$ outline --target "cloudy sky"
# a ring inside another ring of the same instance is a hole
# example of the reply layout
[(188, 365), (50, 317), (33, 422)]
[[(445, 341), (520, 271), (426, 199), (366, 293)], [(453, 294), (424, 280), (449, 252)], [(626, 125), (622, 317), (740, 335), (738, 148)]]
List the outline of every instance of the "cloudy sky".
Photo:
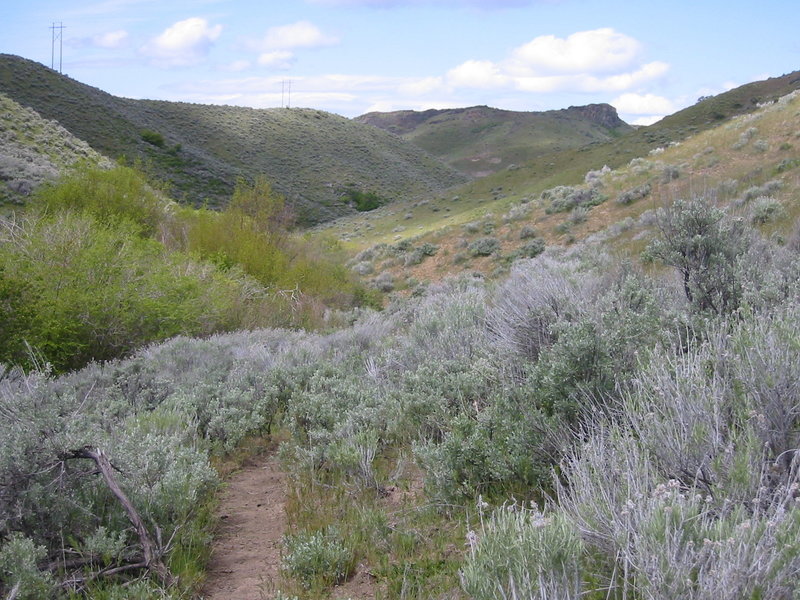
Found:
[(0, 50), (51, 65), (52, 23), (63, 23), (63, 73), (119, 96), (237, 105), (265, 108), (285, 105), (314, 107), (351, 117), (370, 111), (459, 107), (483, 104), (513, 110), (546, 110), (598, 102), (612, 103), (627, 122), (646, 124), (695, 102), (699, 96), (717, 93), (744, 83), (800, 69), (797, 0), (671, 0), (389, 0), (7, 0), (0, 19)]

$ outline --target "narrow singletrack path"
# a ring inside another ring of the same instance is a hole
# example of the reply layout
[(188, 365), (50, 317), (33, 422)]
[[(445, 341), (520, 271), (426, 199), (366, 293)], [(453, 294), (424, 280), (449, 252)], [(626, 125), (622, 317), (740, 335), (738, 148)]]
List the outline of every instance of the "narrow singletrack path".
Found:
[(206, 600), (259, 600), (273, 597), (280, 573), (282, 538), (286, 529), (286, 520), (284, 506), (286, 495), (285, 477), (280, 468), (277, 457), (273, 453), (267, 456), (256, 456), (245, 463), (242, 469), (231, 476), (223, 493), (219, 510), (220, 522), (207, 572), (207, 580), (200, 597)]

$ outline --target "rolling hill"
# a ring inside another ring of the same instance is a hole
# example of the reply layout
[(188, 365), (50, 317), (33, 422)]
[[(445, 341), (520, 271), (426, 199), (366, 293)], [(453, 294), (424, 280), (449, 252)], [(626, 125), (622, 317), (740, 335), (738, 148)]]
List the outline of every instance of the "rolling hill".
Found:
[(448, 163), (455, 168), (474, 177), (481, 177), (514, 165), (524, 164), (538, 157), (563, 150), (585, 146), (590, 143), (608, 141), (633, 129), (619, 118), (615, 109), (608, 104), (593, 104), (565, 109), (539, 112), (524, 112), (504, 110), (482, 106), (458, 109), (417, 111), (373, 112), (357, 117), (357, 121), (370, 124), (401, 136)]
[(151, 175), (170, 184), (175, 198), (196, 205), (221, 206), (229, 197), (239, 176), (250, 179), (263, 174), (290, 200), (301, 223), (321, 222), (356, 211), (347, 201), (346, 190), (375, 193), (383, 202), (433, 193), (466, 181), (466, 177), (412, 144), (379, 129), (329, 113), (311, 109), (257, 109), (119, 98), (61, 75), (38, 63), (12, 55), (0, 55), (0, 91), (23, 106), (31, 107), (44, 118), (55, 120), (77, 137), (111, 158), (142, 162)]

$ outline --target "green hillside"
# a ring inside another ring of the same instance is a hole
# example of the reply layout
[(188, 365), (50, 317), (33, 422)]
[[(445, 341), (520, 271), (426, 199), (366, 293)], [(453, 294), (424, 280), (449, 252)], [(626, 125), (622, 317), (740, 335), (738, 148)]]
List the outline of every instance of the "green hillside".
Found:
[(292, 204), (301, 222), (320, 222), (355, 211), (348, 202), (347, 190), (376, 194), (382, 202), (432, 193), (465, 181), (466, 177), (394, 135), (336, 115), (312, 109), (257, 109), (119, 98), (61, 75), (37, 63), (11, 55), (0, 55), (0, 91), (25, 106), (35, 109), (43, 118), (56, 120), (68, 130), (108, 157), (144, 161), (152, 175), (172, 185), (174, 197), (195, 205), (221, 206), (232, 193), (237, 177), (251, 179), (264, 174)]
[(417, 111), (375, 112), (356, 117), (357, 121), (370, 124), (401, 136), (441, 159), (457, 169), (474, 177), (481, 177), (514, 165), (524, 164), (540, 156), (568, 149), (581, 147), (593, 142), (607, 141), (633, 129), (619, 118), (614, 108), (606, 104), (591, 105), (543, 112), (524, 112), (504, 110), (482, 106), (459, 109)]
[[(800, 113), (798, 109), (798, 90), (771, 103), (763, 104), (751, 112), (720, 121), (714, 126), (684, 139), (656, 147), (615, 168), (601, 168), (578, 173), (560, 185), (546, 185), (554, 179), (529, 180), (523, 167), (474, 181), (451, 194), (384, 207), (374, 212), (320, 226), (321, 231), (332, 232), (360, 253), (350, 266), (380, 289), (413, 289), (419, 284), (463, 272), (498, 278), (505, 276), (516, 259), (537, 254), (548, 248), (568, 247), (588, 238), (616, 252), (637, 254), (653, 234), (653, 210), (677, 199), (703, 194), (724, 206), (731, 205), (744, 217), (770, 233), (788, 240), (800, 208)], [(663, 120), (662, 125), (695, 119), (703, 103)], [(645, 138), (658, 138), (668, 132), (657, 125), (641, 130)], [(713, 106), (726, 98), (706, 100)]]
[(538, 192), (556, 185), (569, 185), (581, 182), (588, 171), (599, 169), (605, 165), (614, 168), (624, 165), (634, 158), (646, 155), (651, 150), (677, 142), (726, 122), (735, 116), (752, 112), (760, 105), (770, 103), (800, 87), (800, 70), (782, 76), (747, 84), (718, 95), (702, 99), (695, 104), (671, 115), (650, 126), (638, 128), (616, 139), (541, 156), (512, 170), (506, 170), (482, 179), (472, 188), (475, 194), (484, 195), (499, 187), (511, 189), (520, 194)]

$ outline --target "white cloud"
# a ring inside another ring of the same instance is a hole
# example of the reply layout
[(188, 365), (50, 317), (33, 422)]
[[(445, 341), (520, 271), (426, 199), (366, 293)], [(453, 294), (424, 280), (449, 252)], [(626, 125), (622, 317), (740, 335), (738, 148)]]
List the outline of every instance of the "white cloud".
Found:
[(446, 75), (446, 80), (449, 85), (456, 87), (481, 88), (485, 89), (505, 86), (508, 82), (508, 78), (501, 73), (499, 66), (490, 61), (469, 60), (450, 70)]
[(659, 61), (655, 61), (644, 65), (634, 71), (623, 73), (601, 78), (593, 77), (587, 77), (583, 90), (586, 91), (623, 91), (647, 82), (655, 80), (663, 76), (669, 69), (669, 64)]
[(122, 47), (127, 42), (129, 35), (127, 31), (123, 30), (117, 30), (94, 35), (90, 37), (76, 38), (70, 38), (64, 42), (74, 48), (87, 48), (91, 47), (95, 48), (112, 49)]
[(289, 69), (294, 62), (294, 54), (287, 50), (277, 50), (275, 51), (262, 53), (258, 58), (257, 62), (261, 66), (277, 69)]
[(340, 41), (336, 38), (325, 34), (313, 23), (306, 21), (298, 21), (298, 22), (268, 29), (264, 38), (251, 44), (260, 51), (283, 50), (301, 48), (311, 48), (334, 45)]
[(610, 104), (614, 106), (620, 113), (640, 115), (671, 114), (676, 110), (673, 102), (664, 97), (652, 94), (625, 93), (610, 101)]
[(592, 30), (573, 33), (566, 38), (559, 38), (552, 35), (540, 36), (514, 50), (509, 63), (509, 69), (520, 74), (559, 74), (592, 72), (596, 73), (611, 72), (629, 67), (641, 52), (641, 44), (633, 38), (609, 28)]
[(426, 95), (444, 88), (444, 85), (442, 77), (428, 77), (402, 84), (398, 87), (398, 91), (403, 95), (416, 96)]
[(250, 61), (246, 60), (236, 60), (220, 68), (225, 71), (236, 72), (240, 72), (248, 69), (252, 66)]
[(541, 36), (513, 50), (507, 59), (497, 62), (486, 60), (469, 60), (450, 70), (445, 77), (447, 84), (453, 88), (499, 89), (504, 88), (527, 92), (548, 93), (563, 91), (582, 92), (622, 92), (661, 77), (669, 68), (668, 64), (658, 61), (641, 64), (638, 59), (641, 52), (641, 45), (637, 40), (608, 28), (590, 31), (578, 32), (564, 38)]
[(210, 25), (207, 20), (199, 17), (193, 17), (176, 23), (154, 38), (141, 48), (142, 54), (151, 58), (153, 63), (159, 66), (169, 67), (176, 66), (187, 66), (199, 63), (203, 60), (222, 33), (222, 25)]
[(98, 47), (111, 49), (120, 47), (125, 43), (129, 35), (127, 31), (123, 30), (118, 30), (96, 35), (92, 37), (92, 44)]

